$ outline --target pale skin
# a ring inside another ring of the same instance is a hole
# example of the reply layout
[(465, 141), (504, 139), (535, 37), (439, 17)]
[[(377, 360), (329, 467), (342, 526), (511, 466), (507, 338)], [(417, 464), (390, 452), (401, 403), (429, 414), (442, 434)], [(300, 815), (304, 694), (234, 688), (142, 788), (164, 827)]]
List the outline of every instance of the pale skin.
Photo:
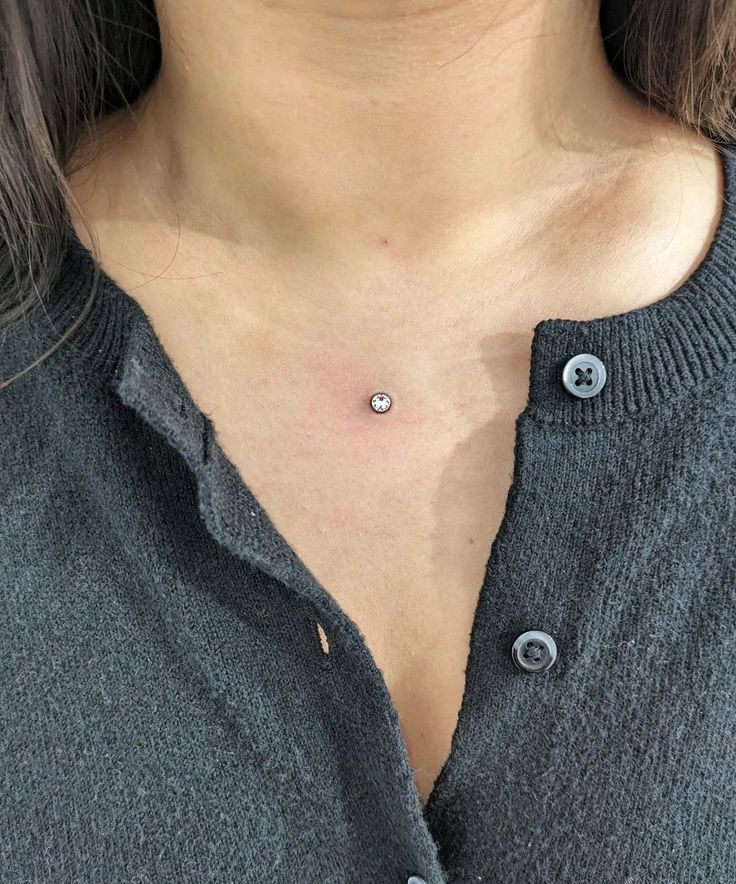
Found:
[[(492, 542), (502, 520), (513, 467), (514, 421), (526, 403), (532, 330), (539, 320), (556, 317), (587, 319), (635, 309), (665, 297), (691, 274), (705, 253), (720, 215), (720, 166), (711, 143), (654, 112), (617, 82), (606, 61), (592, 0), (168, 0), (158, 3), (165, 62), (157, 83), (131, 114), (117, 114), (105, 125), (104, 152), (71, 177), (75, 197), (99, 238), (103, 267), (142, 305), (195, 401), (213, 420), (221, 446), (304, 563), (362, 630), (394, 701), (423, 803), (448, 755), (464, 688), (471, 625)], [(390, 412), (375, 415), (367, 402), (380, 389), (394, 397)], [(79, 237), (91, 244), (73, 206)]]

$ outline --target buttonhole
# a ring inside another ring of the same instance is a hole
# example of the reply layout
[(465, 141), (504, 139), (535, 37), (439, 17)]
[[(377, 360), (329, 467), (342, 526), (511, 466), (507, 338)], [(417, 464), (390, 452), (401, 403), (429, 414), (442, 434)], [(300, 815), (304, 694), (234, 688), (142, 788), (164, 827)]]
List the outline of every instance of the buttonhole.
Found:
[(317, 622), (317, 629), (321, 645), (322, 651), (325, 655), (329, 654), (329, 643), (325, 632), (321, 624)]

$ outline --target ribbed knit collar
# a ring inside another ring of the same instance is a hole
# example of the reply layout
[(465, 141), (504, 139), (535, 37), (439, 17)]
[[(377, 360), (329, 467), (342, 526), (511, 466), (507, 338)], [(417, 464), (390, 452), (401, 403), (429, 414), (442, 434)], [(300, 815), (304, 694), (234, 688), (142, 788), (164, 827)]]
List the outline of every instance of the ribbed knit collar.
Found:
[[(724, 207), (707, 254), (689, 278), (675, 291), (659, 301), (630, 312), (591, 320), (548, 319), (537, 324), (533, 334), (526, 414), (539, 422), (566, 427), (597, 425), (655, 409), (663, 402), (695, 388), (736, 358), (736, 145), (716, 142), (722, 160)], [(143, 309), (103, 271), (100, 288), (90, 312), (70, 342), (94, 376), (101, 382), (114, 381), (130, 370), (130, 360), (140, 359), (144, 348), (136, 338), (145, 337), (151, 346), (160, 346)], [(94, 269), (92, 257), (69, 223), (63, 267), (47, 301), (46, 313), (57, 330), (65, 329), (80, 313), (88, 296)], [(566, 391), (561, 382), (561, 369), (569, 358), (580, 353), (591, 353), (599, 357), (607, 367), (608, 381), (596, 397), (581, 400)], [(38, 336), (47, 347), (56, 339), (56, 332), (41, 313)], [(167, 359), (160, 360), (158, 371), (176, 374)], [(152, 388), (163, 396), (168, 384), (156, 383)], [(143, 377), (147, 367), (138, 365), (136, 372)]]

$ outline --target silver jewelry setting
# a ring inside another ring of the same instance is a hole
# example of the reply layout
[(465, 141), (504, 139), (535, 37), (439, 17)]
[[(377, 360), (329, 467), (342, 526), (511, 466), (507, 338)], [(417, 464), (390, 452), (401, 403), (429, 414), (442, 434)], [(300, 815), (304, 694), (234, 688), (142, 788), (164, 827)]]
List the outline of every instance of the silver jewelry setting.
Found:
[(389, 395), (383, 392), (378, 392), (372, 396), (370, 404), (374, 412), (381, 413), (388, 411), (391, 406), (391, 399)]

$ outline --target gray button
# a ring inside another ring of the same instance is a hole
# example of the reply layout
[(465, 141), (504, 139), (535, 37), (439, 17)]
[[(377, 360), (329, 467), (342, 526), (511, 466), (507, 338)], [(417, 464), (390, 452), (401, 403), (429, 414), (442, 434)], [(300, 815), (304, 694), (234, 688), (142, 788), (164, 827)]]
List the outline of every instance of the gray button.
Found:
[(606, 368), (599, 358), (591, 354), (584, 353), (573, 356), (564, 366), (562, 374), (563, 386), (573, 395), (580, 398), (587, 398), (597, 395), (602, 389), (606, 381)]
[(407, 884), (426, 884), (425, 880), (421, 877), (416, 875), (411, 875), (407, 880)]
[(511, 653), (513, 661), (524, 672), (540, 672), (549, 669), (557, 659), (557, 648), (554, 639), (548, 634), (542, 631), (534, 630), (522, 633), (514, 642)]

